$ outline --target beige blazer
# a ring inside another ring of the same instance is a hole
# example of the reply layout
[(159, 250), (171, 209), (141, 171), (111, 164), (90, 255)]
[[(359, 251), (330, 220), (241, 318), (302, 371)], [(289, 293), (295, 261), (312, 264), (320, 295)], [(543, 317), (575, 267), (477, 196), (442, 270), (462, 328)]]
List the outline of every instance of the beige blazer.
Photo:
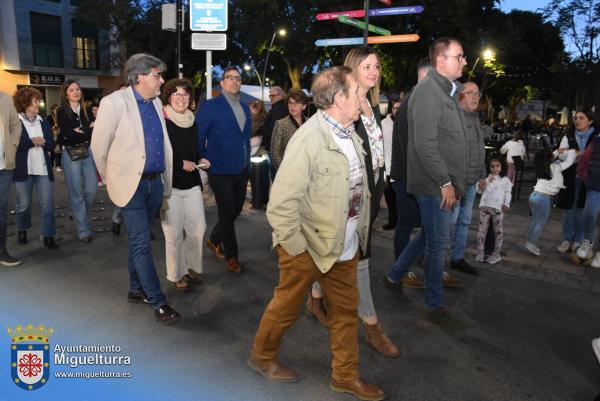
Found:
[(17, 148), (19, 144), (22, 130), (22, 126), (14, 106), (12, 98), (8, 95), (0, 91), (0, 125), (3, 136), (5, 164), (5, 170), (15, 170), (15, 159)]
[[(138, 186), (142, 175), (146, 157), (143, 128), (139, 109), (131, 86), (126, 89), (116, 91), (102, 99), (100, 105), (92, 134), (91, 147), (96, 166), (101, 176), (106, 183), (109, 196), (111, 200), (116, 206), (123, 207), (130, 201)], [(161, 122), (163, 130), (165, 163), (165, 170), (163, 174), (164, 196), (169, 197), (171, 192), (172, 184), (172, 150), (165, 123), (162, 104), (156, 97), (153, 102)]]

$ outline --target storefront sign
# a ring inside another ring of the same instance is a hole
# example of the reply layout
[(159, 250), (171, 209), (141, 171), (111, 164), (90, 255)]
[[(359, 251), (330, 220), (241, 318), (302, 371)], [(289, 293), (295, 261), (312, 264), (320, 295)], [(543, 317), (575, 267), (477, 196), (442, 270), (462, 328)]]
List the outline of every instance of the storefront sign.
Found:
[(65, 80), (65, 75), (59, 74), (53, 74), (33, 73), (29, 73), (30, 85), (54, 85), (59, 86), (63, 84)]

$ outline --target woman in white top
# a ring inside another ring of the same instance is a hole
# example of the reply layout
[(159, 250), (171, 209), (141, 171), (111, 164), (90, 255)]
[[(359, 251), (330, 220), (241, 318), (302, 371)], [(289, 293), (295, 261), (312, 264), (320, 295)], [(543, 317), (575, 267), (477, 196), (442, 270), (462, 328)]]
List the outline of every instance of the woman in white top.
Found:
[(556, 160), (558, 152), (553, 153), (550, 149), (544, 148), (536, 153), (534, 160), (537, 182), (531, 195), (529, 201), (532, 213), (532, 221), (529, 227), (528, 235), (528, 239), (525, 245), (526, 249), (538, 257), (542, 254), (536, 244), (538, 239), (546, 224), (550, 214), (552, 199), (564, 186), (563, 181), (562, 171), (568, 168), (575, 162), (576, 154), (575, 150), (571, 149), (560, 155), (562, 161)]
[(524, 144), (522, 140), (522, 134), (520, 131), (513, 135), (513, 139), (506, 142), (500, 149), (500, 153), (506, 154), (507, 162), (507, 175), (513, 185), (516, 177), (516, 170), (513, 159), (514, 156), (518, 156), (522, 158), (526, 155), (526, 150)]
[(44, 245), (50, 249), (58, 249), (54, 239), (55, 231), (55, 224), (53, 194), (53, 172), (49, 154), (54, 151), (55, 143), (50, 125), (38, 115), (42, 95), (39, 90), (29, 87), (25, 87), (18, 90), (14, 96), (14, 102), (22, 124), (22, 133), (16, 156), (16, 167), (14, 177), (17, 198), (16, 203), (16, 219), (18, 234), (18, 243), (22, 245), (27, 243), (27, 231), (31, 229), (31, 208), (32, 192), (34, 187), (39, 197), (42, 213), (42, 234), (44, 241)]

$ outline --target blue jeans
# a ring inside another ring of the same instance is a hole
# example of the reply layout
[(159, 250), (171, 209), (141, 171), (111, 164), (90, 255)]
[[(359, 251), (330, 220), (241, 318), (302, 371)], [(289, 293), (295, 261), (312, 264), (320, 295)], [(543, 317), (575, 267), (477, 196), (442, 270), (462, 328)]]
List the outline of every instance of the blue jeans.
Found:
[(7, 207), (9, 196), (10, 188), (13, 178), (14, 170), (0, 170), (0, 253), (5, 252), (6, 250), (6, 243), (7, 214)]
[(425, 237), (422, 230), (405, 246), (403, 251), (395, 261), (394, 264), (387, 274), (389, 279), (394, 282), (399, 282), (408, 272), (419, 256), (423, 255), (425, 250)]
[(406, 192), (406, 183), (401, 181), (394, 181), (391, 184), (396, 194), (396, 204), (398, 216), (394, 236), (394, 249), (395, 259), (398, 259), (403, 252), (409, 242), (412, 231), (417, 225), (419, 222), (420, 217), (418, 205), (415, 198)]
[(451, 262), (457, 262), (463, 258), (465, 248), (468, 237), (468, 232), (471, 221), (473, 205), (475, 199), (476, 191), (475, 185), (468, 185), (464, 194), (460, 201), (459, 207), (456, 207), (454, 212), (453, 219), (454, 226), (453, 233), (453, 248), (451, 256)]
[(596, 227), (597, 217), (600, 211), (600, 192), (594, 191), (587, 191), (586, 198), (585, 207), (583, 211), (584, 231), (584, 238), (593, 243), (594, 237), (594, 232)]
[(69, 199), (73, 218), (77, 228), (79, 238), (83, 238), (91, 236), (91, 227), (88, 214), (92, 207), (94, 198), (98, 188), (97, 186), (98, 182), (94, 163), (91, 151), (89, 157), (85, 159), (76, 161), (72, 161), (67, 151), (62, 151), (62, 165), (69, 195)]
[(534, 191), (530, 196), (529, 201), (532, 214), (532, 221), (529, 227), (528, 234), (528, 242), (529, 242), (535, 245), (548, 220), (550, 213), (552, 196), (543, 194)]
[(581, 185), (580, 177), (575, 177), (575, 185), (574, 202), (572, 208), (565, 210), (564, 212), (562, 224), (562, 233), (564, 241), (575, 242), (581, 243), (584, 237), (584, 209), (577, 207)]
[(128, 250), (129, 254), (128, 265), (130, 280), (130, 290), (137, 292), (143, 289), (152, 307), (157, 309), (166, 303), (165, 297), (161, 290), (159, 281), (152, 255), (150, 231), (152, 221), (161, 204), (163, 197), (163, 185), (160, 177), (151, 180), (141, 179), (133, 196), (127, 204), (121, 209), (122, 215), (128, 234)]
[(31, 206), (33, 187), (39, 197), (42, 214), (42, 233), (43, 237), (50, 237), (55, 235), (55, 223), (53, 193), (53, 183), (47, 175), (29, 175), (25, 181), (15, 181), (16, 195), (16, 222), (18, 231), (26, 231), (32, 229), (31, 216)]

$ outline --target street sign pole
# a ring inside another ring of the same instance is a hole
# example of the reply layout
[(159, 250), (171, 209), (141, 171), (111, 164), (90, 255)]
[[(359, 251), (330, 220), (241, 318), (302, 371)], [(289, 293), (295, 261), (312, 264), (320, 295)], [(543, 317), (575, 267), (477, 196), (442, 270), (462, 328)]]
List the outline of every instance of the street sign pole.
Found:
[(364, 3), (365, 24), (365, 26), (363, 30), (363, 44), (366, 45), (368, 44), (368, 37), (369, 17), (369, 7), (370, 5), (369, 0), (365, 0)]
[(212, 50), (211, 52), (210, 50), (206, 52), (206, 75), (207, 73), (206, 80), (206, 98), (207, 100), (212, 98)]
[(176, 18), (177, 40), (177, 71), (179, 79), (183, 79), (183, 74), (182, 70), (183, 66), (182, 64), (181, 49), (182, 22), (182, 0), (176, 0)]
[[(354, 19), (343, 16), (339, 16), (337, 18), (339, 22), (363, 29), (367, 26), (364, 22)], [(371, 24), (369, 24), (368, 27), (368, 31), (376, 33), (382, 35), (391, 35), (391, 31), (385, 29)]]

